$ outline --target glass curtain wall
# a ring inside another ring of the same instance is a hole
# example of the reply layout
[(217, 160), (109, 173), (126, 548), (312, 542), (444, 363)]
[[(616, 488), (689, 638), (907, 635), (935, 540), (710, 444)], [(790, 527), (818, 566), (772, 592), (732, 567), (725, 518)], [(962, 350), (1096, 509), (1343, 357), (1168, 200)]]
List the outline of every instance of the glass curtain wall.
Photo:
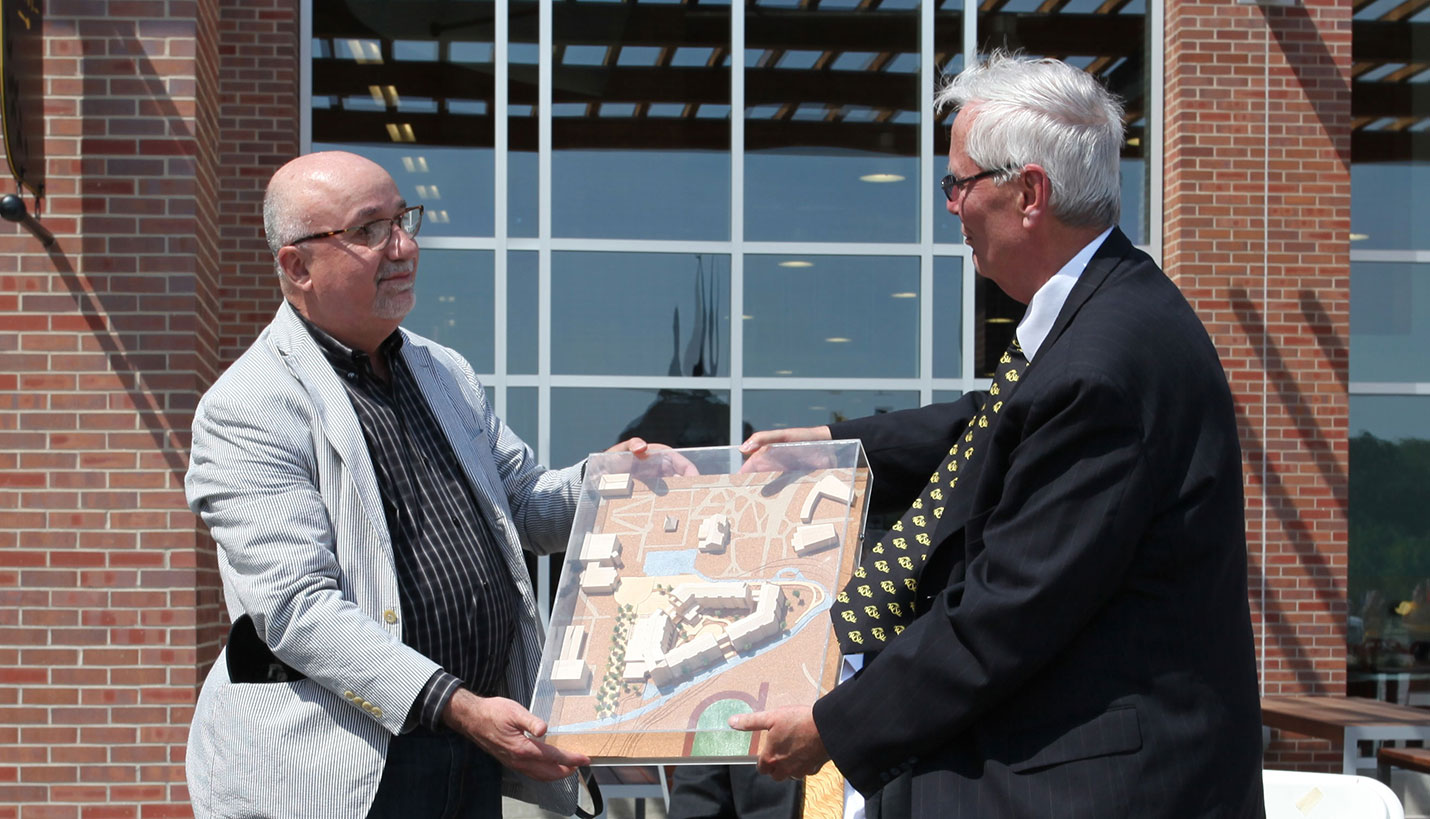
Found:
[(1352, 25), (1351, 245), (1349, 371), (1349, 565), (1348, 692), (1430, 705), (1430, 506), (1423, 501), (1425, 481), (1430, 478), (1430, 278), (1430, 239), (1423, 231), (1422, 217), (1430, 215), (1430, 56), (1430, 13), (1422, 4), (1391, 0), (1357, 3)]
[[(756, 429), (817, 424), (949, 399), (984, 385), (1024, 309), (975, 275), (937, 182), (946, 171), (950, 115), (929, 110), (939, 79), (965, 66), (970, 49), (1001, 47), (1065, 59), (1102, 79), (1128, 102), (1129, 139), (1124, 154), (1123, 231), (1155, 251), (1159, 226), (1150, 225), (1152, 172), (1146, 153), (1154, 95), (1145, 2), (955, 2), (951, 0), (627, 0), (439, 0), (398, 4), (375, 0), (312, 0), (308, 15), (310, 60), (306, 81), (312, 150), (340, 148), (369, 156), (389, 170), (410, 202), (426, 205), (417, 305), (406, 325), (467, 355), (504, 417), (548, 463), (563, 466), (632, 434), (683, 446), (728, 445)], [(549, 580), (545, 559), (533, 571)]]

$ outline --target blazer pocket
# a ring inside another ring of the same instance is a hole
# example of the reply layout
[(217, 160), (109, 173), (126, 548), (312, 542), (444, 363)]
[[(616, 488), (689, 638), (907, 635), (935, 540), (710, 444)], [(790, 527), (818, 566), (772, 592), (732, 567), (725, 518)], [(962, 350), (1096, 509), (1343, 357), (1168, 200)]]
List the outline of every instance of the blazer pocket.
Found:
[(1015, 734), (1007, 738), (1002, 753), (989, 754), (995, 758), (1003, 760), (1013, 773), (1021, 773), (1074, 761), (1136, 752), (1143, 746), (1136, 708), (1130, 705), (1113, 708), (1087, 721), (1063, 731), (1049, 740), (1047, 732)]

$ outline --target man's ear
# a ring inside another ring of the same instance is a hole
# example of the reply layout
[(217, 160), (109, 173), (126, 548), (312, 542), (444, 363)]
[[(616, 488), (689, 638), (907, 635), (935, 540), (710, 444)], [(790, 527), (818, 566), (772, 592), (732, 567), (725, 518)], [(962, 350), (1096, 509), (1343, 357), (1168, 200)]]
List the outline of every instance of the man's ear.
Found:
[(277, 256), (278, 263), (289, 285), (298, 289), (307, 289), (312, 281), (305, 256), (297, 247), (289, 245), (280, 249)]
[(1050, 214), (1051, 183), (1046, 171), (1039, 164), (1027, 164), (1023, 169), (1017, 182), (1020, 193), (1020, 205), (1025, 223), (1031, 223)]

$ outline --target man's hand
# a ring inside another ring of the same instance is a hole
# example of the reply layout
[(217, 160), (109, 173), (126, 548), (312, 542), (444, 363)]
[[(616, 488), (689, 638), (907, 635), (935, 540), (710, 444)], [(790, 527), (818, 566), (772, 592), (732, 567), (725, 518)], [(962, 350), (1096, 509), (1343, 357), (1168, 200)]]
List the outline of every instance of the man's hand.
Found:
[(699, 475), (699, 471), (690, 461), (667, 445), (656, 443), (649, 443), (638, 437), (633, 437), (604, 450), (608, 453), (630, 452), (639, 463), (632, 472), (643, 479), (659, 477)]
[(819, 735), (809, 707), (789, 706), (777, 710), (731, 716), (728, 722), (731, 728), (744, 731), (765, 730), (765, 734), (760, 743), (757, 770), (779, 781), (791, 778), (799, 778), (815, 774), (829, 758), (823, 742)]
[(762, 472), (799, 472), (831, 466), (822, 458), (812, 461), (807, 452), (793, 452), (788, 449), (779, 451), (770, 450), (770, 444), (815, 441), (827, 441), (833, 438), (828, 426), (790, 428), (760, 431), (753, 434), (739, 447), (746, 459), (740, 470), (741, 473)]
[(832, 433), (827, 425), (821, 426), (764, 430), (756, 432), (749, 437), (740, 447), (741, 452), (748, 456), (752, 455), (770, 444), (780, 443), (826, 440), (832, 440)]
[(458, 689), (448, 703), (442, 715), (443, 722), (451, 729), (473, 741), (505, 767), (541, 781), (553, 781), (571, 775), (578, 766), (588, 765), (590, 761), (586, 755), (564, 751), (539, 741), (547, 729), (547, 724), (514, 700), (498, 697), (482, 698), (466, 689)]

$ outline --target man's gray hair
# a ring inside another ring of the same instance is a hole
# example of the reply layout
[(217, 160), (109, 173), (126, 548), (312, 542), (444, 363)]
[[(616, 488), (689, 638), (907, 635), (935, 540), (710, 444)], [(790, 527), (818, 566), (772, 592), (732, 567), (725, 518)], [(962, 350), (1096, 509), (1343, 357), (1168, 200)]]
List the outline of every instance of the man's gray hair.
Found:
[[(969, 158), (982, 169), (1017, 168), (1034, 163), (1045, 168), (1051, 183), (1050, 209), (1061, 222), (1076, 227), (1107, 227), (1119, 221), (1121, 196), (1119, 174), (1120, 153), (1124, 138), (1123, 107), (1092, 75), (1058, 60), (1014, 55), (999, 50), (952, 78), (935, 96), (935, 108), (975, 109), (976, 118), (968, 131), (964, 148)], [(998, 177), (999, 184), (1017, 175), (1011, 173)]]
[(282, 278), (283, 272), (277, 258), (280, 249), (301, 237), (306, 229), (305, 220), (297, 213), (285, 189), (292, 185), (275, 185), (271, 180), (265, 192), (262, 209), (263, 214), (265, 237), (274, 258), (275, 271)]

